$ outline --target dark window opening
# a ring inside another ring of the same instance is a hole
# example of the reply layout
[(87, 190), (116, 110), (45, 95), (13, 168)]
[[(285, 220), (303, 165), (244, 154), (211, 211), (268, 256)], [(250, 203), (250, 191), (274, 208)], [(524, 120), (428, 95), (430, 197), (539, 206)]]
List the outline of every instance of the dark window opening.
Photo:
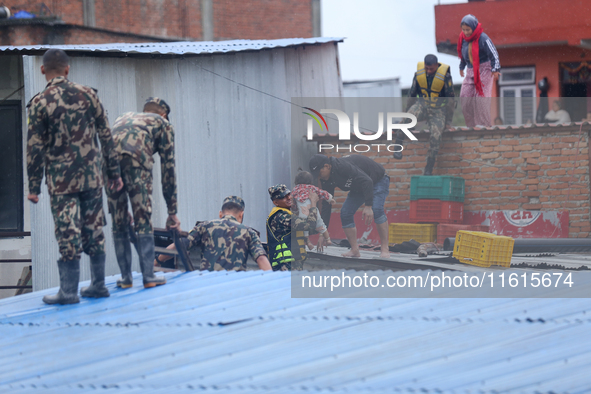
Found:
[(580, 83), (573, 84), (564, 84), (562, 95), (563, 96), (562, 103), (563, 107), (570, 115), (572, 121), (580, 121), (587, 117), (587, 100), (584, 98), (587, 97), (587, 88), (586, 84)]
[(561, 84), (562, 107), (568, 112), (573, 122), (577, 122), (586, 119), (588, 114), (591, 110), (591, 100), (586, 98), (591, 96), (591, 63), (583, 62), (559, 63), (561, 72), (560, 76)]
[(18, 232), (23, 231), (23, 170), (22, 147), (21, 106), (19, 101), (6, 101), (0, 104), (0, 145), (1, 149), (0, 160), (0, 232)]

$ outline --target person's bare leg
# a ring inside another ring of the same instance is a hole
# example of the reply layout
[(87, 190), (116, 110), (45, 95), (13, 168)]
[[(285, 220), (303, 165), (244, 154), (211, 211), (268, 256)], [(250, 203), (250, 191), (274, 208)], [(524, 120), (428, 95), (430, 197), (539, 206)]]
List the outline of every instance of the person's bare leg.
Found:
[(345, 228), (343, 229), (348, 240), (351, 246), (351, 250), (347, 252), (342, 254), (342, 256), (347, 257), (360, 257), (359, 248), (357, 241), (357, 235), (356, 228), (354, 227), (352, 228)]
[(381, 245), (381, 249), (380, 258), (390, 258), (389, 245), (389, 226), (387, 221), (380, 224), (376, 224), (380, 240)]

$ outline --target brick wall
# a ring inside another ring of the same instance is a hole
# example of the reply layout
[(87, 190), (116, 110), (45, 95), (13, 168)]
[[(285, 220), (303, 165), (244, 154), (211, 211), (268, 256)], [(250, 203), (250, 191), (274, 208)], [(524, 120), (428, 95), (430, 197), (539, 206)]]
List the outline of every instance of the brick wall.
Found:
[(201, 39), (202, 28), (201, 23), (200, 0), (95, 0), (96, 27), (117, 31), (122, 31), (137, 34), (165, 37), (171, 37)]
[(101, 31), (79, 28), (74, 26), (70, 28), (64, 29), (64, 44), (68, 45), (81, 44), (91, 44), (114, 43), (137, 43), (149, 41), (154, 41), (145, 38), (123, 34), (119, 34), (115, 32)]
[(254, 39), (312, 37), (312, 18), (311, 1), (293, 0), (222, 1), (214, 1), (214, 30), (216, 39), (230, 39), (235, 38)]
[[(310, 0), (254, 0), (246, 1), (224, 0), (213, 0), (214, 34), (216, 40), (231, 39), (270, 39), (312, 36), (312, 12)], [(198, 40), (202, 39), (202, 27), (201, 0), (95, 0), (95, 27), (120, 32), (160, 37)], [(67, 24), (83, 25), (83, 0), (5, 0), (0, 3), (10, 8), (13, 13), (23, 9), (38, 15), (48, 14), (57, 16)], [(49, 10), (42, 8), (44, 3)]]
[[(557, 210), (568, 209), (570, 217), (569, 237), (589, 237), (591, 232), (590, 215), (589, 154), (588, 144), (591, 126), (585, 125), (579, 142), (579, 127), (550, 127), (499, 131), (464, 131), (448, 132), (444, 134), (442, 147), (433, 174), (461, 176), (465, 179), (465, 210)], [(363, 153), (385, 167), (391, 179), (391, 191), (385, 205), (385, 209), (408, 209), (410, 198), (410, 179), (412, 175), (422, 175), (428, 146), (425, 133), (420, 133), (418, 142), (406, 143), (403, 160), (399, 161), (392, 158), (392, 153)], [(347, 194), (338, 190), (335, 195), (338, 204), (332, 208), (337, 213)], [(327, 155), (338, 157), (349, 153), (336, 153), (332, 151)], [(325, 142), (336, 144), (336, 140)]]
[(29, 45), (33, 43), (41, 37), (45, 37), (46, 33), (44, 27), (40, 26), (30, 26), (23, 25), (19, 26), (7, 26), (0, 29), (0, 45), (5, 46), (13, 45), (16, 46), (20, 46)]
[(142, 37), (107, 31), (99, 31), (82, 27), (69, 25), (59, 25), (55, 26), (41, 25), (14, 25), (0, 27), (0, 45), (7, 45), (21, 46), (39, 44), (63, 44), (70, 45), (81, 44), (124, 43), (134, 43), (152, 41)]

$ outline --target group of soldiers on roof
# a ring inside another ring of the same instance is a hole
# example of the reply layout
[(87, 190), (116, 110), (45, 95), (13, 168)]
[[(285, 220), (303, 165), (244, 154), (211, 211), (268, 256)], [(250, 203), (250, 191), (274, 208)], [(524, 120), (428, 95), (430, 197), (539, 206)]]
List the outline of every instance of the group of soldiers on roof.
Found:
[[(162, 190), (168, 209), (166, 228), (175, 231), (181, 229), (177, 214), (177, 185), (175, 173), (174, 130), (168, 119), (171, 109), (162, 98), (148, 97), (141, 113), (127, 112), (118, 117), (111, 129), (104, 109), (94, 89), (69, 81), (69, 58), (62, 49), (50, 49), (44, 54), (41, 69), (48, 83), (44, 90), (32, 98), (28, 105), (27, 167), (29, 182), (29, 200), (36, 204), (39, 200), (42, 179), (45, 174), (60, 255), (58, 262), (60, 288), (57, 294), (42, 298), (48, 304), (77, 304), (81, 252), (90, 256), (91, 284), (79, 291), (83, 297), (109, 297), (109, 292), (105, 285), (105, 238), (102, 230), (106, 222), (103, 210), (102, 189), (106, 190), (117, 260), (122, 275), (116, 286), (123, 288), (133, 287), (130, 227), (133, 223), (133, 240), (138, 254), (144, 288), (166, 284), (166, 278), (154, 276), (155, 247), (152, 220), (153, 154), (160, 155)], [(374, 221), (380, 237), (381, 257), (388, 257), (388, 223), (384, 208), (390, 181), (383, 166), (364, 156), (356, 155), (340, 158), (315, 155), (310, 161), (310, 173), (299, 174), (293, 194), (284, 184), (271, 187), (268, 191), (275, 207), (267, 219), (267, 233), (270, 261), (256, 231), (242, 224), (245, 204), (240, 196), (229, 196), (223, 202), (218, 220), (197, 223), (184, 241), (187, 248), (203, 246), (202, 270), (244, 270), (250, 255), (262, 270), (280, 270), (301, 269), (306, 256), (306, 246), (312, 247), (307, 237), (310, 231), (321, 232), (318, 248), (330, 244), (330, 237), (317, 207), (320, 198), (334, 205), (333, 193), (336, 187), (349, 192), (340, 212), (343, 229), (352, 248), (344, 257), (359, 257), (359, 250), (353, 214), (364, 204), (363, 219), (368, 226)], [(448, 66), (439, 62), (435, 55), (427, 55), (415, 74), (406, 110), (421, 120), (428, 120), (431, 131), (430, 146), (424, 174), (431, 175), (444, 128), (450, 127), (455, 106), (453, 86)], [(491, 79), (488, 75), (480, 77), (480, 71), (485, 70), (497, 77), (500, 66), (494, 48), (475, 17), (468, 15), (463, 19), (458, 48), (462, 72), (467, 65), (469, 70), (464, 85), (481, 96)], [(318, 178), (323, 190), (312, 185), (312, 178)], [(393, 158), (402, 159), (402, 152), (395, 152)], [(470, 115), (465, 118), (473, 123), (475, 116)], [(396, 143), (403, 145), (400, 133)], [(127, 210), (131, 202), (132, 216)]]

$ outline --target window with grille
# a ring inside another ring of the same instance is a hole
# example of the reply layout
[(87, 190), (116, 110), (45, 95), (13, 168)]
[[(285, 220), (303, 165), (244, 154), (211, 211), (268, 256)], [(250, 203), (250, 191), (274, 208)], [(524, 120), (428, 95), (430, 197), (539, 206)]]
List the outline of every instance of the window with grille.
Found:
[(535, 67), (519, 67), (515, 68), (503, 69), (499, 81), (500, 90), (501, 114), (505, 125), (518, 125), (528, 123), (535, 122), (536, 110), (536, 98)]

